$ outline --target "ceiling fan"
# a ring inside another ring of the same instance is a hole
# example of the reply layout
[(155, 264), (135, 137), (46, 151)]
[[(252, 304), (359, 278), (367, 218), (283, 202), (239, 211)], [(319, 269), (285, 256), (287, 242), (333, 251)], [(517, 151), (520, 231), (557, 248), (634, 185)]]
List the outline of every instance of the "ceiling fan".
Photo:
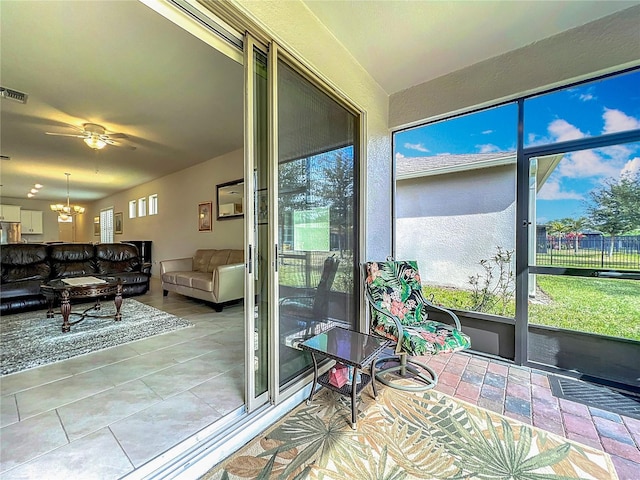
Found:
[(123, 133), (107, 133), (106, 129), (101, 125), (90, 123), (85, 123), (81, 128), (73, 126), (81, 132), (77, 134), (73, 134), (50, 132), (44, 132), (48, 135), (61, 136), (80, 138), (91, 148), (95, 150), (99, 150), (103, 148), (107, 145), (126, 148), (130, 150), (136, 150), (135, 146), (128, 145), (115, 139), (128, 139), (127, 135)]

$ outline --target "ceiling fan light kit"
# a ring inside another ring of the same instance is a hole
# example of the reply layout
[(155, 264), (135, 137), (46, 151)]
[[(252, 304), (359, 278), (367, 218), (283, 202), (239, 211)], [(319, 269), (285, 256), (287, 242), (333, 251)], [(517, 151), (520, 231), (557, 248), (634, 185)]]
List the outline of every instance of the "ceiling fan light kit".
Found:
[(81, 128), (75, 127), (82, 132), (78, 134), (72, 134), (52, 132), (45, 132), (47, 135), (73, 137), (82, 139), (87, 146), (94, 150), (101, 150), (107, 145), (119, 147), (124, 147), (130, 150), (136, 150), (135, 146), (126, 145), (121, 142), (114, 140), (115, 138), (122, 139), (126, 139), (129, 137), (122, 133), (107, 133), (105, 127), (92, 123), (84, 123)]
[(85, 208), (77, 205), (70, 205), (69, 188), (69, 181), (70, 173), (64, 173), (67, 177), (67, 201), (66, 205), (60, 204), (50, 204), (50, 209), (58, 214), (59, 219), (64, 222), (68, 221), (73, 216), (85, 213)]

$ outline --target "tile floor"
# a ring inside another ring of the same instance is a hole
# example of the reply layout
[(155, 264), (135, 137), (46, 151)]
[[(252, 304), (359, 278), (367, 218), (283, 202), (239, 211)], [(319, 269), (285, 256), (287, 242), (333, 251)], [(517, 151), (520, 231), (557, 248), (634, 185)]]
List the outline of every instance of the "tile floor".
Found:
[[(196, 327), (167, 334), (1, 378), (0, 479), (40, 478), (69, 480), (94, 478), (102, 480), (118, 479), (224, 415), (242, 405), (243, 369), (242, 306), (231, 307), (218, 314), (205, 304), (172, 294), (163, 298), (159, 285), (153, 281), (151, 293), (135, 299), (192, 321)], [(640, 421), (552, 396), (546, 373), (464, 353), (431, 357), (425, 360), (440, 374), (439, 391), (610, 453), (620, 480), (640, 479)]]
[(0, 477), (4, 480), (30, 478), (63, 479), (67, 480), (92, 478), (107, 480), (120, 478), (207, 426), (243, 405), (244, 371), (243, 305), (231, 306), (217, 314), (209, 305), (174, 294), (162, 298), (160, 283), (152, 282), (151, 292), (135, 299), (191, 321), (195, 326), (0, 378)]

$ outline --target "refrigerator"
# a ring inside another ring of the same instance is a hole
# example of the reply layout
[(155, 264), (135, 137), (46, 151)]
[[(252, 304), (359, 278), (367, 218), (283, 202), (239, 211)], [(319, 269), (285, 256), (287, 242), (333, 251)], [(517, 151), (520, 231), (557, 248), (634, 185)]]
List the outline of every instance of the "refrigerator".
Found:
[(18, 243), (22, 243), (21, 232), (21, 223), (17, 222), (0, 222), (0, 244)]

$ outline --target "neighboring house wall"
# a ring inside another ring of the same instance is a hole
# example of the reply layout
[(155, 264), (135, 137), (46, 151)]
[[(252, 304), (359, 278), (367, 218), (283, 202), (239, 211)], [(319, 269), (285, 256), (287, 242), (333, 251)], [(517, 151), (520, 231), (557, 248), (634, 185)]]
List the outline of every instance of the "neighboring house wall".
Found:
[(515, 243), (515, 170), (513, 165), (504, 166), (451, 174), (428, 176), (398, 181), (396, 187), (396, 258), (401, 259), (417, 259), (423, 283), (450, 286), (470, 290), (469, 276), (482, 272), (479, 261), (494, 256), (497, 246), (513, 251)]
[[(238, 150), (227, 154), (94, 202), (83, 216), (87, 223), (84, 229), (78, 236), (77, 241), (99, 241), (99, 237), (93, 234), (92, 218), (99, 215), (100, 209), (114, 207), (114, 212), (123, 212), (123, 234), (114, 234), (114, 241), (129, 240), (152, 240), (152, 257), (154, 265), (165, 259), (191, 257), (197, 248), (244, 248), (244, 222), (242, 217), (220, 221), (216, 220), (216, 185), (243, 177), (244, 173), (244, 161), (243, 150)], [(129, 201), (148, 196), (157, 193), (159, 213), (155, 215), (129, 219), (128, 214)], [(198, 232), (198, 203), (212, 201), (213, 213), (213, 223), (211, 232)], [(151, 273), (155, 276), (159, 274), (159, 268), (154, 267)]]

